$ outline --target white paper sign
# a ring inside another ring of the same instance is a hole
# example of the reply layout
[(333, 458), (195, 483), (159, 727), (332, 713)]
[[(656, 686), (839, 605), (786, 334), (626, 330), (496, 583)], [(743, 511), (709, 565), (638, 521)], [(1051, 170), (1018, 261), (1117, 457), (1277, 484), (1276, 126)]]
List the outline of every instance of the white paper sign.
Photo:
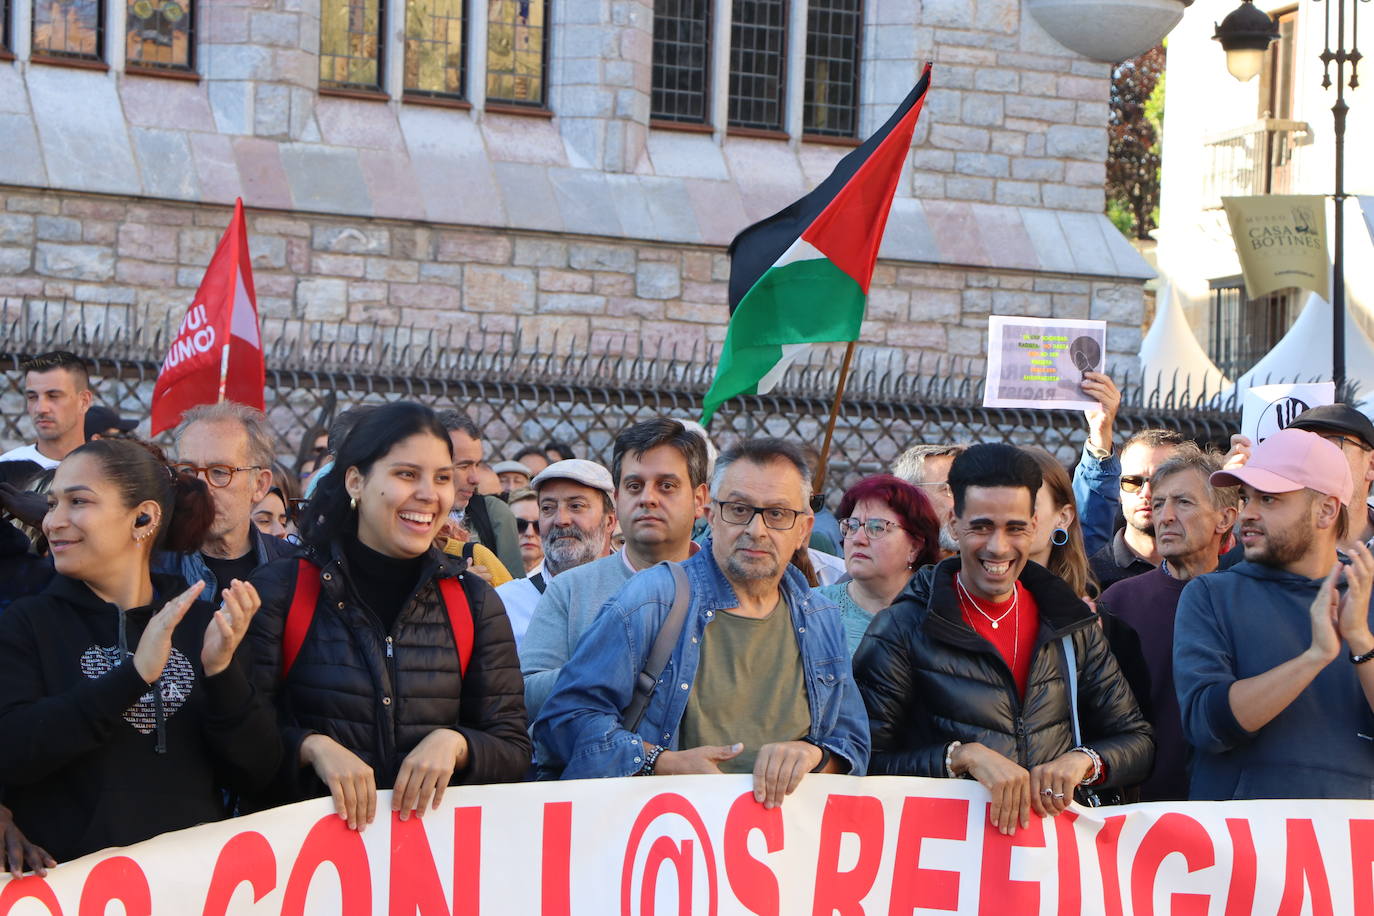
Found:
[(989, 320), (988, 363), (983, 405), (989, 407), (1048, 409), (1094, 409), (1099, 403), (1084, 394), (1080, 387), (1086, 371), (1104, 372), (1106, 325), (1104, 321), (1002, 316), (991, 316)]
[(1252, 387), (1245, 392), (1242, 409), (1242, 434), (1257, 444), (1287, 426), (1302, 412), (1313, 407), (1333, 404), (1335, 400), (1334, 382), (1275, 384)]
[(1374, 241), (1374, 196), (1360, 196), (1359, 199), (1362, 212), (1373, 243)]

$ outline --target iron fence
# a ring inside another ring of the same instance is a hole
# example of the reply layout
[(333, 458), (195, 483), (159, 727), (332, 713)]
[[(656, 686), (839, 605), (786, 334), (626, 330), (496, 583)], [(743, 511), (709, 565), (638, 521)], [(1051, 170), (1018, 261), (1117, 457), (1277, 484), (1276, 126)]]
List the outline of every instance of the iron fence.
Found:
[[(510, 456), (522, 445), (554, 439), (571, 444), (579, 455), (608, 461), (614, 435), (627, 424), (656, 415), (696, 418), (715, 369), (716, 351), (703, 340), (685, 341), (651, 352), (630, 338), (594, 353), (581, 343), (555, 339), (531, 341), (515, 335), (456, 334), (442, 330), (266, 319), (262, 324), (267, 368), (266, 411), (288, 465), (295, 461), (341, 409), (401, 399), (466, 410), (484, 431), (489, 459)], [(833, 489), (887, 468), (912, 443), (997, 440), (1044, 447), (1067, 464), (1075, 462), (1084, 437), (1085, 421), (1077, 412), (983, 408), (981, 375), (967, 359), (886, 352), (874, 355), (859, 347), (836, 425), (829, 479)], [(130, 417), (146, 418), (161, 358), (174, 327), (127, 306), (0, 300), (0, 444), (10, 447), (29, 439), (19, 365), (25, 358), (52, 349), (69, 349), (90, 360), (97, 400)], [(749, 436), (772, 435), (820, 445), (839, 369), (838, 351), (830, 347), (793, 366), (772, 394), (732, 399), (717, 412), (710, 431), (718, 447)], [(1203, 443), (1224, 445), (1239, 425), (1234, 395), (1223, 402), (1217, 391), (1193, 391), (1170, 380), (1117, 374), (1123, 397), (1119, 428), (1170, 427)]]

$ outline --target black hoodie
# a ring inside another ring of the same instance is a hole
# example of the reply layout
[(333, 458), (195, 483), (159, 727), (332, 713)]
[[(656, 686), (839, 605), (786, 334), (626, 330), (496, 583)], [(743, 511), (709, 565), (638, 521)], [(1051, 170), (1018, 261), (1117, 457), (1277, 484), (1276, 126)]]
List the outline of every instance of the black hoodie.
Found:
[(280, 763), (281, 744), (273, 712), (256, 694), (239, 654), (223, 673), (207, 679), (201, 666), (201, 645), (216, 606), (196, 601), (174, 632), (172, 654), (159, 682), (161, 703), (133, 666), (132, 654), (152, 614), (185, 587), (178, 578), (154, 575), (154, 604), (122, 613), (79, 581), (58, 574), (42, 594), (16, 601), (0, 620), (0, 786), (17, 823), (30, 839), (64, 861), (111, 846), (125, 845), (226, 816), (223, 790), (254, 791), (270, 778)]

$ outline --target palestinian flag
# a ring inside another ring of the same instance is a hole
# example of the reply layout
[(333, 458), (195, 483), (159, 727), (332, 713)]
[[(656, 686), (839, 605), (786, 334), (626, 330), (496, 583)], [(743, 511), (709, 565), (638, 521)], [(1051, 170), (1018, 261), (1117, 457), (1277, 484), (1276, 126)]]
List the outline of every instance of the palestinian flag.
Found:
[(880, 130), (847, 156), (817, 188), (797, 202), (740, 232), (730, 245), (731, 269), (729, 292), (731, 316), (715, 379), (705, 398), (702, 422), (706, 424), (722, 402), (741, 394), (767, 393), (778, 383), (789, 364), (816, 342), (856, 341), (862, 323), (868, 291), (889, 211), (930, 81), (929, 64), (920, 81)]

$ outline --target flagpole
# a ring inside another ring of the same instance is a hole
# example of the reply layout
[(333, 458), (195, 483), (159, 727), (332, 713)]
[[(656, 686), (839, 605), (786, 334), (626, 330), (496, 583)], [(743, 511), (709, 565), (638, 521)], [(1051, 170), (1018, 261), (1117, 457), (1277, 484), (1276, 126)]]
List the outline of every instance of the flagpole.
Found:
[(220, 379), (218, 393), (218, 402), (223, 403), (225, 400), (230, 353), (230, 343), (226, 343), (223, 347), (220, 372)]
[(820, 454), (820, 458), (813, 486), (813, 492), (819, 494), (824, 493), (826, 476), (828, 469), (829, 452), (842, 397), (845, 390), (852, 359), (857, 341), (849, 341), (845, 353), (840, 370), (835, 396), (831, 408)]

